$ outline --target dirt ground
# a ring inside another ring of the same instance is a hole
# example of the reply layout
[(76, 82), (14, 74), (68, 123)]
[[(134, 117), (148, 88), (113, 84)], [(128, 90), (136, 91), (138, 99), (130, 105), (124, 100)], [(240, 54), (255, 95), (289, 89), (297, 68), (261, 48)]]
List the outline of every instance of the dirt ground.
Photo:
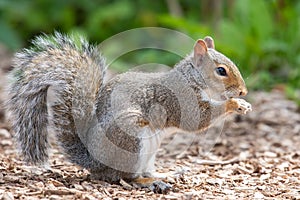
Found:
[[(287, 100), (279, 90), (275, 90), (270, 93), (260, 92), (250, 92), (247, 99), (252, 103), (253, 111), (245, 116), (229, 116), (223, 126), (219, 125), (200, 135), (188, 135), (178, 134), (168, 137), (159, 151), (156, 164), (159, 172), (172, 172), (173, 176), (170, 176), (164, 180), (174, 186), (168, 194), (157, 194), (145, 189), (136, 189), (124, 182), (114, 185), (104, 182), (90, 179), (88, 172), (66, 161), (57, 148), (53, 148), (50, 164), (51, 170), (46, 170), (36, 167), (27, 166), (17, 154), (13, 137), (9, 124), (4, 118), (3, 105), (0, 110), (0, 200), (21, 199), (144, 199), (300, 199), (300, 114), (299, 109), (294, 102)], [(2, 76), (8, 71), (10, 64), (10, 55), (4, 51), (0, 51), (1, 66), (0, 73), (0, 103), (4, 100), (3, 87), (6, 81)]]

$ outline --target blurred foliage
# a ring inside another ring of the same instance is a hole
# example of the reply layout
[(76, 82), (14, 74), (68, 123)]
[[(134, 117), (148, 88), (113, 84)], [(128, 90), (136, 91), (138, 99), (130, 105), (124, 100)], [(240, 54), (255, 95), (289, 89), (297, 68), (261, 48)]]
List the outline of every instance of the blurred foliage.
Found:
[[(292, 92), (300, 87), (300, 1), (288, 0), (204, 0), (193, 1), (177, 0), (153, 1), (133, 0), (63, 0), (0, 0), (0, 42), (5, 44), (13, 51), (27, 45), (29, 40), (41, 33), (51, 33), (55, 30), (67, 33), (74, 33), (86, 36), (91, 42), (99, 43), (109, 37), (126, 30), (139, 27), (163, 27), (177, 30), (186, 34), (195, 39), (210, 35), (215, 39), (217, 49), (230, 57), (240, 68), (249, 87), (253, 89), (270, 89), (278, 85), (284, 85), (292, 98), (300, 98)], [(154, 62), (172, 65), (179, 60), (178, 56), (162, 51), (144, 50), (143, 51), (133, 52), (123, 56), (123, 61), (118, 64), (116, 68), (122, 71), (126, 70), (126, 63), (139, 63)]]

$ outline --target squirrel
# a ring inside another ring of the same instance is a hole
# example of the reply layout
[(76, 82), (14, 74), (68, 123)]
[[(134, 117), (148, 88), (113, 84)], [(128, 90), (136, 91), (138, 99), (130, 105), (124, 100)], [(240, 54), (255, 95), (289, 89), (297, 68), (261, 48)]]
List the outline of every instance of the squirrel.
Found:
[(244, 81), (236, 65), (228, 58), (215, 49), (214, 41), (210, 36), (197, 40), (191, 53), (178, 63), (170, 71), (162, 73), (128, 72), (116, 76), (104, 83), (106, 68), (105, 59), (102, 55), (99, 48), (88, 43), (86, 39), (76, 40), (69, 36), (56, 32), (55, 34), (39, 36), (34, 39), (32, 48), (23, 50), (15, 55), (13, 62), (13, 69), (10, 75), (7, 106), (11, 116), (12, 125), (21, 154), (28, 163), (39, 165), (47, 163), (49, 145), (48, 128), (52, 128), (55, 133), (56, 139), (67, 157), (71, 162), (89, 170), (95, 178), (112, 183), (124, 180), (148, 186), (157, 192), (163, 192), (169, 190), (171, 186), (153, 175), (155, 171), (154, 165), (156, 153), (166, 133), (180, 131), (187, 132), (199, 132), (205, 130), (217, 120), (231, 113), (245, 114), (251, 110), (251, 104), (238, 97), (247, 95), (247, 89)]

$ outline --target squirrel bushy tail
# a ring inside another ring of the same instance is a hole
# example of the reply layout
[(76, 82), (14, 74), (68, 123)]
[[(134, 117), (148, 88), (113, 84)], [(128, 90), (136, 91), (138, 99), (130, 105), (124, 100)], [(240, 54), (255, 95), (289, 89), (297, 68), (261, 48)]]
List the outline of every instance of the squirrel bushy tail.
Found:
[(49, 124), (53, 125), (57, 140), (69, 156), (70, 160), (84, 167), (86, 166), (90, 167), (93, 161), (79, 135), (85, 135), (79, 131), (88, 131), (92, 123), (95, 123), (95, 107), (98, 95), (102, 85), (105, 71), (105, 61), (98, 50), (95, 46), (89, 45), (87, 41), (81, 38), (77, 40), (76, 39), (56, 32), (53, 36), (47, 36), (37, 37), (33, 42), (33, 47), (25, 50), (16, 54), (14, 61), (14, 69), (11, 74), (12, 79), (8, 90), (10, 97), (7, 105), (12, 117), (13, 128), (16, 134), (17, 143), (19, 143), (21, 152), (24, 156), (26, 161), (35, 164), (43, 163), (47, 161), (49, 144), (48, 139), (48, 132), (47, 128)]

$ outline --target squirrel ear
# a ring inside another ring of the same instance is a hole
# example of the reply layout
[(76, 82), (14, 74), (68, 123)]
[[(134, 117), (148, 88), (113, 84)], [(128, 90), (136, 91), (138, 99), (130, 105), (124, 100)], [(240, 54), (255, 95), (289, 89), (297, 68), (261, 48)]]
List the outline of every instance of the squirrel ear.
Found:
[(207, 46), (204, 40), (200, 39), (199, 39), (194, 46), (194, 58), (198, 58), (204, 56), (207, 52)]
[(204, 39), (205, 42), (208, 48), (216, 49), (215, 48), (214, 41), (212, 37), (208, 36), (207, 35)]

